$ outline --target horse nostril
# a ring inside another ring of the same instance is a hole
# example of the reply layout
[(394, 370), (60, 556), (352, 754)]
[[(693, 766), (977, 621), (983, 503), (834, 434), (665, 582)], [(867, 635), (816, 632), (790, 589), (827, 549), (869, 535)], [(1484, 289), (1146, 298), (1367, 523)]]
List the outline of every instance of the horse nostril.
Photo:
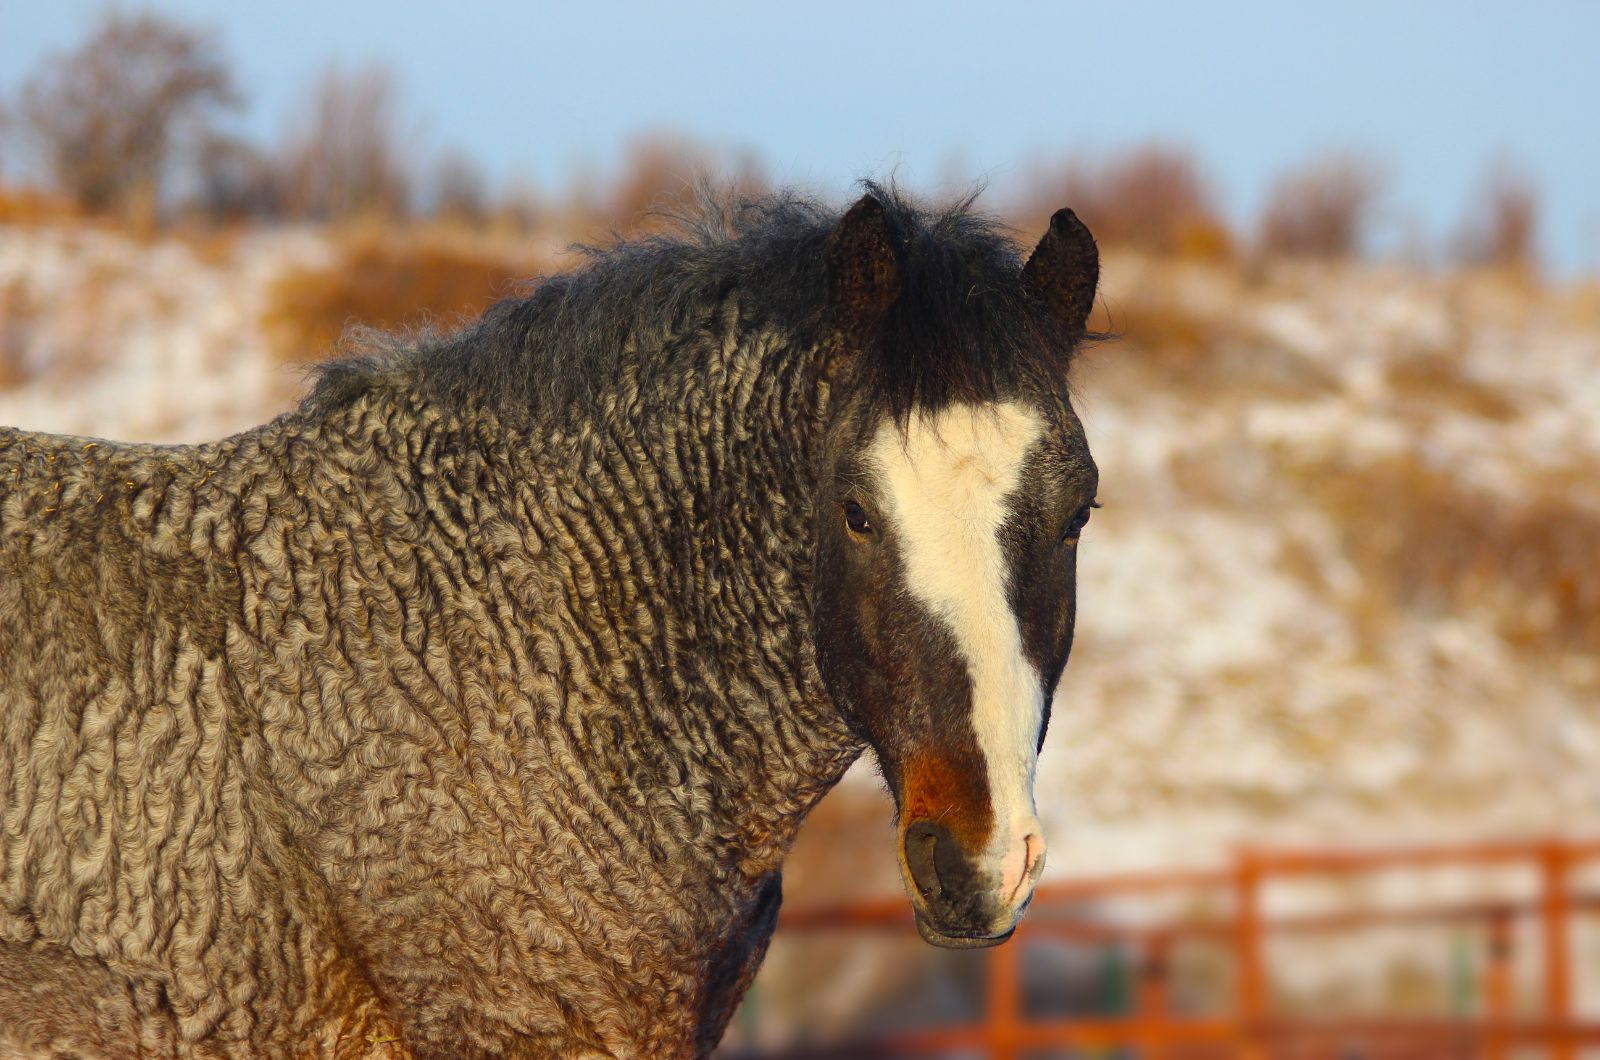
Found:
[(1036, 881), (1042, 873), (1045, 863), (1046, 845), (1042, 836), (1037, 833), (1030, 833), (1025, 839), (1025, 874), (1027, 879)]
[(1031, 885), (1036, 883), (1043, 871), (1045, 859), (1046, 847), (1043, 837), (1038, 832), (1031, 832), (1023, 838), (1020, 859), (1020, 871), (1013, 883), (1008, 874), (1006, 881), (1009, 901), (1016, 902)]
[(943, 830), (930, 822), (920, 821), (914, 823), (907, 828), (904, 839), (904, 855), (911, 878), (924, 900), (931, 902), (939, 899), (943, 893), (936, 864), (936, 854)]

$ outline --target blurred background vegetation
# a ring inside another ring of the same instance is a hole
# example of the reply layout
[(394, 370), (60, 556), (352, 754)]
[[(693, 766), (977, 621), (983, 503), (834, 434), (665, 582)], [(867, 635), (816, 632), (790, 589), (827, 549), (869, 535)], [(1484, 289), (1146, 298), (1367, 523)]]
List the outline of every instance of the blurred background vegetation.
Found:
[[(712, 149), (667, 131), (641, 135), (630, 145), (620, 172), (576, 180), (565, 192), (495, 183), (472, 157), (456, 149), (429, 150), (396, 80), (383, 65), (330, 66), (309, 86), (275, 142), (256, 142), (235, 131), (249, 100), (215, 34), (173, 16), (112, 8), (75, 48), (43, 59), (0, 106), (0, 176), (11, 174), (0, 202), (0, 220), (19, 223), (72, 219), (124, 226), (131, 231), (225, 231), (228, 226), (297, 223), (389, 230), (443, 227), (495, 236), (629, 234), (685, 201), (701, 176), (752, 194), (771, 187), (767, 169), (753, 152)], [(1225, 221), (1204, 162), (1181, 145), (1155, 142), (1089, 157), (1073, 155), (1033, 163), (991, 191), (985, 201), (1025, 231), (1036, 231), (1060, 203), (1071, 203), (1103, 242), (1156, 255), (1247, 264), (1269, 256), (1329, 260), (1362, 258), (1380, 241), (1402, 261), (1538, 272), (1539, 190), (1532, 176), (1507, 157), (1487, 161), (1479, 191), (1452, 232), (1374, 240), (1380, 229), (1398, 227), (1381, 160), (1348, 150), (1323, 153), (1276, 177), (1254, 223), (1240, 230)]]

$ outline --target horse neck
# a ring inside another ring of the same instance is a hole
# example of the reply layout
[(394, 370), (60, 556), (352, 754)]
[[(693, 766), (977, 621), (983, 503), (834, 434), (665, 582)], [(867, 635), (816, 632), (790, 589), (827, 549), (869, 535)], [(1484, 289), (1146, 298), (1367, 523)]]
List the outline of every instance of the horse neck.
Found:
[(619, 810), (653, 807), (663, 820), (699, 819), (692, 841), (667, 828), (651, 842), (664, 847), (679, 841), (719, 876), (731, 870), (752, 880), (778, 867), (803, 816), (857, 756), (861, 747), (834, 710), (814, 666), (809, 589), (815, 483), (816, 383), (803, 358), (766, 336), (708, 336), (706, 354), (680, 376), (645, 382), (626, 372), (597, 402), (592, 415), (511, 434), (504, 451), (547, 583), (524, 599), (530, 623), (547, 631), (562, 660), (570, 717), (563, 735)]

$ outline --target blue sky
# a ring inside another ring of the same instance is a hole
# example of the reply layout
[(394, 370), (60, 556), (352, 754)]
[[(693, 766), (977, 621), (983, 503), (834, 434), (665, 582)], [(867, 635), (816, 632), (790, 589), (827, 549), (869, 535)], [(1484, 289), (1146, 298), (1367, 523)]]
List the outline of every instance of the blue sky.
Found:
[[(1232, 218), (1251, 219), (1275, 173), (1333, 147), (1367, 152), (1388, 169), (1391, 238), (1416, 225), (1435, 241), (1455, 227), (1490, 158), (1509, 156), (1538, 178), (1545, 195), (1543, 242), (1560, 273), (1600, 268), (1600, 3), (1554, 0), (1507, 3), (1340, 0), (1338, 4), (1145, 2), (978, 2), (754, 4), (715, 0), (628, 4), (607, 0), (546, 4), (459, 0), (452, 3), (165, 0), (152, 6), (217, 28), (250, 99), (245, 129), (272, 138), (325, 64), (381, 61), (393, 69), (429, 148), (455, 147), (477, 157), (502, 181), (521, 175), (556, 191), (580, 173), (605, 172), (641, 130), (676, 129), (717, 146), (755, 148), (779, 178), (842, 196), (852, 178), (895, 171), (910, 186), (936, 190), (953, 175), (986, 178), (999, 190), (1037, 161), (1074, 150), (1099, 151), (1159, 139), (1189, 144), (1204, 161)], [(100, 0), (0, 0), (0, 92), (10, 93), (40, 57), (74, 42), (105, 4)]]

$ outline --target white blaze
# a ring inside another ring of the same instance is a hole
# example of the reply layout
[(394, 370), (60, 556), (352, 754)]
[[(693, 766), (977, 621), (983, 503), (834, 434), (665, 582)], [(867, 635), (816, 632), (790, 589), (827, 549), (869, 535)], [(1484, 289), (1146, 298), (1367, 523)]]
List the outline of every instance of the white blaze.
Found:
[(933, 415), (914, 414), (904, 432), (891, 419), (880, 425), (867, 452), (878, 478), (879, 493), (897, 540), (909, 590), (949, 627), (967, 663), (972, 682), (973, 724), (987, 769), (996, 827), (983, 860), (999, 870), (1009, 894), (1022, 886), (1025, 869), (1043, 851), (1033, 799), (1033, 784), (1044, 699), (1040, 676), (1024, 655), (1019, 624), (1006, 593), (1009, 571), (998, 532), (1008, 518), (1026, 458), (1045, 428), (1038, 412), (1019, 402), (953, 405)]

